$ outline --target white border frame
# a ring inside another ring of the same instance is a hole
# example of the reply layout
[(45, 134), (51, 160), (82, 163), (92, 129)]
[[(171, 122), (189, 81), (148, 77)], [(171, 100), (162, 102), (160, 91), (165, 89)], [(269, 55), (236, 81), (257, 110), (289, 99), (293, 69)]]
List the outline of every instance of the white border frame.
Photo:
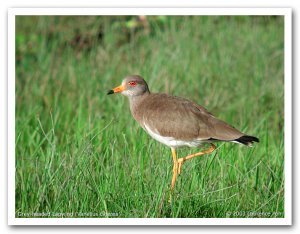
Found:
[[(291, 8), (10, 8), (8, 11), (8, 197), (8, 225), (291, 225), (292, 223), (292, 49), (292, 12)], [(285, 133), (284, 137), (285, 157), (285, 165), (284, 169), (285, 181), (285, 218), (16, 218), (15, 215), (15, 16), (19, 15), (279, 15), (284, 16), (284, 47), (285, 51), (284, 56), (284, 119)]]

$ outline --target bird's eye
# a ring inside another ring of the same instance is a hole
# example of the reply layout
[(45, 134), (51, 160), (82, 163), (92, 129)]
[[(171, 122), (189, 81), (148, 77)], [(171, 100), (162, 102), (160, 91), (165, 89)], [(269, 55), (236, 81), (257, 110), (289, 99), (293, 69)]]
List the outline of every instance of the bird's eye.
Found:
[(130, 81), (128, 84), (131, 86), (136, 86), (136, 82), (134, 81)]

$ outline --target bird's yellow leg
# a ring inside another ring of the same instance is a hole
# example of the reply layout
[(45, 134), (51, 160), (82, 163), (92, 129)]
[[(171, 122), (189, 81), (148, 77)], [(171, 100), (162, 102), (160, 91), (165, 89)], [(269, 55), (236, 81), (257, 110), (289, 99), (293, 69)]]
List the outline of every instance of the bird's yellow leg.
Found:
[(173, 164), (173, 175), (171, 185), (171, 191), (173, 191), (173, 189), (174, 189), (177, 176), (178, 170), (178, 163), (175, 149), (174, 148), (170, 149), (172, 150)]
[(170, 149), (172, 150), (173, 164), (173, 174), (171, 186), (171, 192), (174, 189), (177, 176), (178, 170), (178, 164), (177, 159), (176, 152), (174, 148)]
[(173, 175), (171, 185), (171, 191), (169, 199), (169, 203), (171, 203), (172, 199), (172, 193), (174, 189), (176, 180), (177, 179), (178, 167), (178, 163), (175, 149), (173, 148), (171, 148), (172, 152), (173, 164)]
[(198, 156), (202, 156), (203, 155), (212, 153), (216, 148), (217, 147), (213, 144), (209, 144), (211, 145), (209, 149), (205, 150), (195, 154), (192, 154), (182, 158), (179, 158), (177, 162), (178, 162), (178, 174), (182, 173), (181, 172), (181, 169), (183, 164), (185, 161), (193, 158)]

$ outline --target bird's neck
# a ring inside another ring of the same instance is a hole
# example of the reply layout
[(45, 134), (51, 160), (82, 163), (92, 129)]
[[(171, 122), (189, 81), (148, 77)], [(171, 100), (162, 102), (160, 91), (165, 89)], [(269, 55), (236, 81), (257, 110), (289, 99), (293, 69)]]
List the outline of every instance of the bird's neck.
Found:
[(138, 111), (139, 107), (143, 102), (145, 99), (146, 98), (150, 95), (150, 92), (147, 92), (142, 95), (134, 96), (129, 96), (129, 100), (130, 108), (132, 114), (135, 119), (136, 119), (136, 115)]

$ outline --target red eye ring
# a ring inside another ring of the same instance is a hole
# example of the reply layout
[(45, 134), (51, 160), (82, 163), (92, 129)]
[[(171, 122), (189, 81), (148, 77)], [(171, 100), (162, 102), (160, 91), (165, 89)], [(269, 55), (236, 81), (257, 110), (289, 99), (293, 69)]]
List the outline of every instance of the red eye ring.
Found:
[(137, 83), (134, 81), (130, 81), (128, 84), (131, 86), (136, 86)]

